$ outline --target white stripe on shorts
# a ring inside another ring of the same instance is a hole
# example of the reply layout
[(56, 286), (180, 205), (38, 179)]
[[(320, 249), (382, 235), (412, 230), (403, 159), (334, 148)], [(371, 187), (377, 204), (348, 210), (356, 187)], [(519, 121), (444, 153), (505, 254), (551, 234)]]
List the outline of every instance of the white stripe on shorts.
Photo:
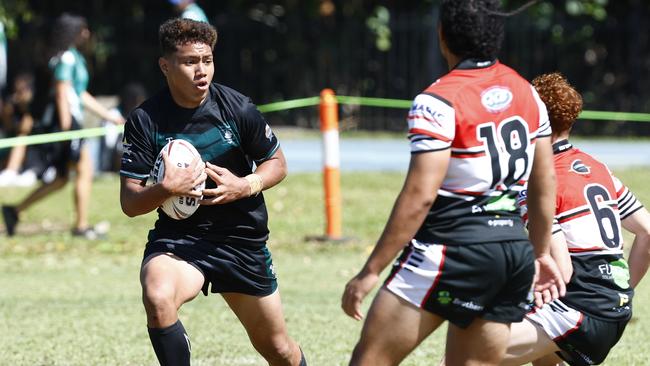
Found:
[(555, 341), (559, 340), (566, 337), (579, 328), (583, 320), (583, 314), (563, 303), (558, 299), (546, 304), (541, 308), (536, 308), (531, 313), (526, 314), (526, 318), (543, 328), (546, 334)]
[(413, 249), (406, 259), (400, 263), (400, 267), (396, 274), (387, 281), (386, 288), (398, 296), (418, 307), (422, 307), (424, 302), (437, 283), (443, 269), (446, 246), (442, 245), (424, 243), (413, 239), (411, 242)]

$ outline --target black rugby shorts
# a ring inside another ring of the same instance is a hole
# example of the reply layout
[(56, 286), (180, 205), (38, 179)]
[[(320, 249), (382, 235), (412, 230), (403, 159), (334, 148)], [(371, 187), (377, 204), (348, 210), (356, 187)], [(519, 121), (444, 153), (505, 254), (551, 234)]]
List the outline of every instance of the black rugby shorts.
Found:
[(390, 291), (420, 308), (441, 316), (459, 327), (466, 328), (477, 317), (496, 322), (506, 323), (519, 322), (530, 309), (528, 296), (530, 292), (534, 275), (534, 256), (532, 246), (529, 241), (515, 241), (453, 246), (425, 243), (413, 239), (395, 264), (384, 285)]
[(233, 292), (262, 297), (274, 293), (277, 288), (277, 281), (270, 253), (265, 244), (232, 245), (228, 244), (218, 244), (205, 240), (194, 241), (184, 240), (167, 241), (162, 239), (148, 243), (144, 251), (143, 260), (156, 253), (171, 253), (197, 268), (204, 276), (205, 280), (202, 290), (206, 296), (209, 289), (213, 293)]

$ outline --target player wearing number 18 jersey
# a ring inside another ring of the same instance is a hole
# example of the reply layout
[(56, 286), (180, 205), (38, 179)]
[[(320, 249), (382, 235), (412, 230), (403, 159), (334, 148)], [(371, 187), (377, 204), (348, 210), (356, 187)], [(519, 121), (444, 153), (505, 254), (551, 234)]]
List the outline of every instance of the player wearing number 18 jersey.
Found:
[(438, 196), (425, 221), (415, 237), (419, 241), (456, 245), (527, 239), (516, 205), (515, 197), (529, 177), (537, 138), (550, 136), (551, 132), (546, 109), (531, 85), (513, 70), (497, 61), (480, 62), (476, 60), (468, 59), (458, 64), (453, 70), (416, 97), (408, 116), (411, 153), (418, 154), (440, 150), (451, 149), (451, 157), (447, 174), (438, 191)]
[[(376, 282), (379, 274), (403, 248), (402, 254), (374, 301), (352, 357), (351, 365), (380, 365), (397, 364), (426, 337), (445, 321), (449, 320), (446, 361), (450, 364), (498, 364), (507, 345), (510, 323), (520, 321), (528, 309), (526, 300), (533, 281), (535, 255), (541, 268), (542, 287), (551, 288), (557, 282), (563, 292), (559, 271), (548, 253), (551, 231), (555, 182), (553, 174), (540, 174), (552, 167), (551, 134), (545, 107), (530, 84), (496, 58), (503, 34), (503, 17), (497, 0), (449, 0), (441, 2), (439, 33), (440, 47), (451, 71), (417, 96), (408, 115), (411, 160), (406, 180), (381, 237), (360, 273), (347, 284), (342, 301), (343, 308), (348, 315), (360, 320), (360, 302)], [(529, 178), (533, 189), (531, 211), (533, 251), (516, 205), (516, 198)]]
[[(562, 359), (572, 365), (589, 365), (602, 363), (611, 349), (619, 340), (632, 314), (633, 289), (645, 273), (650, 262), (650, 215), (627, 187), (613, 175), (603, 163), (572, 146), (568, 140), (570, 130), (582, 107), (582, 98), (560, 74), (546, 74), (532, 81), (548, 108), (553, 131), (554, 166), (558, 182), (555, 219), (553, 225), (553, 256), (558, 261), (568, 283), (566, 295), (527, 314), (524, 322), (512, 324), (512, 336), (505, 361), (506, 365), (518, 365), (534, 361), (534, 366), (555, 365)], [(629, 267), (623, 256), (623, 239), (621, 225), (636, 235), (631, 251)], [(526, 219), (526, 192), (522, 191), (519, 201)]]

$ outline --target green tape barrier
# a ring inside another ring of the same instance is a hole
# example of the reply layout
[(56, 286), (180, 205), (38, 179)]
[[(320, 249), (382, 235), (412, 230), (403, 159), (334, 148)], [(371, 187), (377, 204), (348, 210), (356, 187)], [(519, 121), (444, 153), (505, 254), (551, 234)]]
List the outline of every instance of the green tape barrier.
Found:
[(621, 121), (640, 122), (650, 122), (650, 114), (646, 113), (619, 112), (601, 111), (597, 111), (585, 110), (579, 115), (578, 119), (601, 120)]
[[(0, 139), (0, 149), (11, 147), (18, 145), (32, 145), (71, 140), (75, 139), (102, 136), (106, 134), (106, 128), (102, 127), (98, 127), (94, 128), (90, 128), (71, 131), (67, 131), (44, 134), (40, 134), (2, 139)], [(123, 130), (123, 126), (117, 126), (120, 132)]]
[(406, 109), (410, 108), (412, 104), (412, 100), (387, 99), (383, 98), (358, 97), (352, 96), (337, 96), (337, 101), (342, 104), (357, 105), (378, 107), (391, 108)]
[[(96, 137), (105, 135), (107, 129), (103, 127), (97, 127), (79, 130), (51, 133), (0, 139), (0, 149), (12, 147), (18, 145), (32, 145), (63, 141), (82, 138)], [(406, 109), (410, 108), (412, 101), (408, 100), (364, 97), (339, 95), (335, 97), (340, 104), (376, 107)], [(578, 119), (619, 121), (642, 122), (650, 122), (650, 113), (613, 112), (607, 111), (595, 111), (585, 110), (580, 115)], [(318, 105), (321, 98), (318, 96), (271, 103), (257, 106), (261, 112), (266, 113), (313, 106)], [(124, 126), (117, 126), (118, 131), (122, 131)]]
[(320, 103), (320, 97), (311, 97), (309, 98), (305, 98), (286, 101), (276, 102), (262, 105), (258, 106), (259, 110), (264, 113), (286, 110), (305, 107), (317, 105)]
[[(621, 121), (638, 122), (650, 122), (650, 113), (615, 112), (605, 111), (597, 111), (585, 110), (579, 115), (578, 119), (597, 120)], [(388, 99), (380, 98), (357, 97), (351, 96), (337, 96), (338, 103), (347, 104), (389, 108), (410, 108), (412, 104), (411, 100)]]

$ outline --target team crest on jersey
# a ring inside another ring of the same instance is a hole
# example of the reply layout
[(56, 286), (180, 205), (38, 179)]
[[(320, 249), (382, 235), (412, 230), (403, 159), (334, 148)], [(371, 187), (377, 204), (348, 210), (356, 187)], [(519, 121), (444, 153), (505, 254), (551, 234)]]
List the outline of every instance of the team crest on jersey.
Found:
[(231, 129), (230, 125), (226, 124), (221, 124), (223, 125), (217, 125), (225, 142), (232, 145), (235, 143), (234, 140), (234, 134), (232, 130)]
[(128, 142), (126, 136), (124, 136), (122, 141), (123, 153), (125, 155), (131, 155), (132, 151), (131, 150), (132, 145)]
[(571, 167), (571, 171), (576, 173), (579, 174), (589, 174), (590, 172), (590, 167), (584, 164), (580, 159), (577, 159), (572, 162)]
[(484, 107), (490, 112), (495, 113), (500, 112), (508, 108), (511, 104), (513, 99), (513, 95), (510, 89), (506, 87), (502, 86), (494, 86), (484, 90), (481, 94), (481, 102)]

